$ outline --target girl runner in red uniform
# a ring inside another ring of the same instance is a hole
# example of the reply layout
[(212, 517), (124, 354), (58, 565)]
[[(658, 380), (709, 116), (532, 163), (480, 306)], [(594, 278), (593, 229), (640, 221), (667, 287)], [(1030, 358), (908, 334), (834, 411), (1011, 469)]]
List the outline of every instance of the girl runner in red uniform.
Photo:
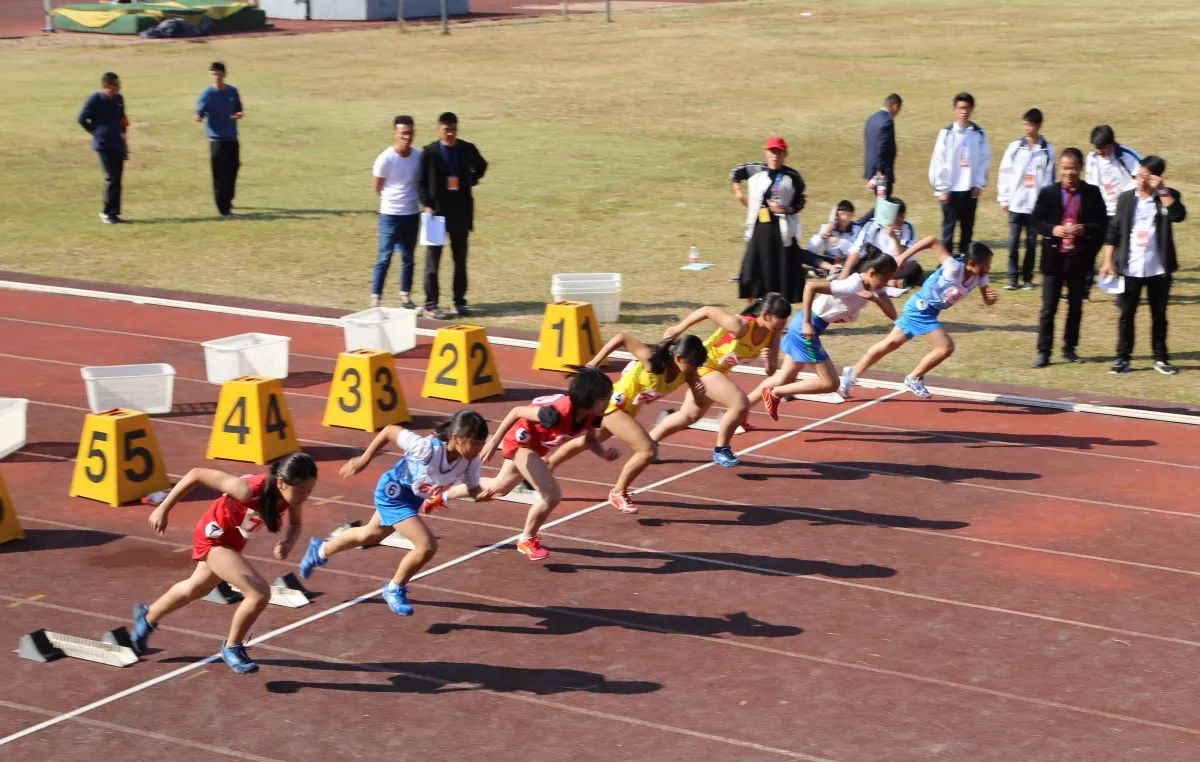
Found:
[(195, 524), (192, 559), (198, 562), (191, 576), (173, 586), (149, 606), (141, 602), (134, 606), (132, 643), (135, 653), (144, 653), (148, 638), (163, 617), (209, 593), (223, 580), (239, 588), (245, 597), (235, 610), (227, 637), (221, 648), (222, 659), (238, 674), (254, 672), (259, 668), (247, 655), (243, 641), (249, 629), (268, 604), (270, 596), (269, 583), (242, 557), (242, 550), (252, 533), (264, 526), (272, 533), (278, 532), (284, 515), (289, 516), (285, 537), (275, 545), (273, 555), (278, 561), (286, 558), (300, 533), (302, 507), (316, 484), (317, 467), (311, 456), (297, 451), (274, 462), (268, 472), (242, 477), (214, 469), (192, 468), (174, 487), (149, 517), (150, 526), (160, 534), (165, 532), (170, 512), (179, 500), (197, 486), (204, 486), (222, 493)]
[[(608, 461), (618, 458), (617, 449), (602, 447), (596, 435), (613, 389), (612, 381), (596, 368), (585, 366), (576, 369), (566, 393), (535, 398), (530, 405), (515, 407), (510, 411), (483, 447), (485, 465), (500, 443), (505, 461), (497, 476), (481, 479), (481, 489), (474, 499), (480, 502), (507, 493), (524, 479), (538, 491), (539, 496), (528, 511), (523, 530), (518, 539), (517, 550), (532, 560), (542, 560), (550, 554), (542, 545), (537, 532), (561, 499), (561, 489), (544, 458), (554, 448), (576, 437), (584, 436), (593, 452)], [(442, 493), (442, 499), (465, 497), (468, 493), (467, 485), (459, 484)]]

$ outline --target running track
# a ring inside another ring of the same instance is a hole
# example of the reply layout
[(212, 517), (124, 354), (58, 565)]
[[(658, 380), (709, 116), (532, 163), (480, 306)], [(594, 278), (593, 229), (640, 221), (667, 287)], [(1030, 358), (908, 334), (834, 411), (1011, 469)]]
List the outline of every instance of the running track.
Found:
[[(1184, 760), (1200, 758), (1194, 686), (1200, 683), (1200, 636), (1196, 632), (1198, 431), (1194, 426), (952, 400), (927, 401), (869, 389), (845, 404), (787, 403), (783, 420), (738, 438), (747, 465), (728, 472), (708, 464), (711, 433), (690, 431), (669, 442), (641, 480), (640, 516), (626, 517), (601, 504), (618, 466), (584, 455), (562, 472), (566, 497), (545, 537), (553, 556), (531, 565), (508, 546), (526, 506), (511, 503), (461, 504), (431, 520), (442, 546), (428, 574), (414, 585), (415, 617), (394, 618), (373, 594), (394, 568), (399, 550), (380, 548), (341, 555), (309, 581), (322, 595), (302, 610), (271, 607), (258, 623), (257, 675), (238, 678), (212, 659), (232, 610), (200, 602), (167, 619), (144, 662), (123, 670), (69, 660), (43, 665), (5, 657), (0, 722), (4, 759), (72, 760), (115, 756), (274, 760), (359, 758), (389, 753), (412, 759), (681, 758), (844, 760)], [(114, 508), (66, 496), (86, 403), (79, 366), (167, 361), (177, 368), (174, 413), (153, 420), (171, 474), (202, 463), (217, 390), (205, 382), (200, 341), (253, 330), (292, 336), (288, 403), (304, 447), (320, 461), (323, 477), (306, 513), (306, 535), (369, 516), (371, 490), (388, 457), (349, 481), (335, 476), (338, 464), (370, 440), (365, 433), (319, 426), (341, 332), (331, 327), (5, 290), (0, 296), (0, 395), (30, 397), (29, 445), (0, 464), (29, 540), (0, 546), (0, 636), (8, 643), (38, 627), (90, 636), (127, 622), (131, 602), (150, 599), (188, 572), (191, 525), (208, 502), (198, 498), (179, 507), (165, 536), (152, 534), (143, 507)], [(494, 422), (512, 405), (561, 386), (555, 374), (530, 371), (530, 350), (494, 346), (508, 398), (474, 405)], [(415, 427), (425, 428), (457, 406), (418, 396), (430, 345), (396, 359)], [(267, 577), (291, 570), (296, 562), (275, 562), (261, 539), (247, 551)]]

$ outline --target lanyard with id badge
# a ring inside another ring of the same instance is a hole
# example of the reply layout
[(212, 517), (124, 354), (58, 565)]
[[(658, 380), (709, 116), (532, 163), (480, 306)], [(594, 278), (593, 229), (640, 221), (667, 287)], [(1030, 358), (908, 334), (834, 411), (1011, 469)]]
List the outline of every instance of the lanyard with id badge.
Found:
[(458, 146), (450, 147), (442, 143), (440, 146), (443, 157), (448, 165), (449, 171), (447, 178), (447, 191), (458, 191), (460, 188), (460, 180), (457, 171), (460, 154)]
[(761, 205), (758, 211), (758, 222), (763, 223), (771, 222), (771, 213), (767, 205), (768, 201), (773, 201), (777, 204), (781, 204), (779, 195), (782, 182), (784, 176), (782, 171), (778, 171), (770, 186), (764, 193)]

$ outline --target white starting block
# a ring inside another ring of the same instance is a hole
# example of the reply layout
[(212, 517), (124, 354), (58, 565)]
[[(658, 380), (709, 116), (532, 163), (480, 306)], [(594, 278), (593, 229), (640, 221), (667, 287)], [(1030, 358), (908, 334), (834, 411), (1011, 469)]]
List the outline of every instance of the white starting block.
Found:
[(847, 400), (835, 391), (819, 394), (797, 395), (792, 395), (786, 398), (791, 401), (814, 402), (829, 404), (842, 404)]
[(123, 627), (104, 633), (101, 640), (93, 640), (40, 629), (22, 636), (19, 642), (17, 652), (20, 657), (39, 662), (46, 662), (65, 657), (80, 659), (111, 666), (124, 667), (137, 663), (139, 659), (130, 646), (129, 632)]
[[(414, 546), (410, 541), (398, 532), (393, 532), (377, 545), (409, 550), (413, 550)], [(351, 528), (359, 527), (363, 525), (360, 520), (356, 520), (349, 523), (341, 525), (333, 530), (327, 539), (332, 539)], [(361, 550), (368, 546), (361, 545), (357, 547)]]
[[(312, 594), (304, 588), (297, 577), (292, 572), (278, 578), (271, 586), (270, 605), (276, 605), (289, 608), (297, 608), (307, 605), (311, 602)], [(224, 581), (220, 581), (215, 589), (206, 596), (204, 600), (220, 604), (229, 604), (241, 602), (244, 596), (239, 588)]]
[(540, 493), (522, 484), (517, 484), (519, 485), (505, 495), (495, 498), (504, 501), (531, 505), (541, 498)]
[[(702, 418), (689, 426), (689, 429), (716, 432), (719, 428), (719, 418)], [(735, 430), (735, 434), (743, 434), (747, 431), (739, 424)]]

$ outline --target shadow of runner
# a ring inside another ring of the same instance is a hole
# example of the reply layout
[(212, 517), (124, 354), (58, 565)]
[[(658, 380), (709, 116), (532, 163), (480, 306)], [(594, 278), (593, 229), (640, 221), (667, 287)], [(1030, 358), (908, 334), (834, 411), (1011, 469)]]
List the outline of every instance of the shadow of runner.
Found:
[(635, 551), (611, 551), (584, 548), (554, 547), (551, 553), (582, 556), (601, 560), (658, 561), (663, 562), (658, 566), (625, 564), (607, 565), (597, 564), (543, 563), (545, 570), (556, 573), (575, 573), (581, 571), (599, 571), (650, 574), (674, 574), (726, 570), (730, 568), (768, 576), (800, 576), (817, 575), (842, 579), (887, 578), (895, 576), (898, 572), (893, 568), (870, 564), (845, 565), (833, 562), (728, 552), (698, 552), (666, 556), (662, 553)]
[(469, 602), (420, 601), (422, 606), (433, 606), (506, 616), (525, 616), (538, 621), (529, 626), (494, 625), (456, 622), (438, 622), (429, 626), (426, 633), (440, 635), (457, 630), (472, 630), (527, 635), (575, 635), (599, 627), (612, 627), (669, 634), (680, 633), (704, 636), (728, 635), (752, 637), (787, 637), (802, 634), (803, 628), (787, 625), (776, 625), (756, 619), (743, 612), (726, 614), (723, 618), (617, 609), (553, 606), (506, 606)]
[(121, 539), (126, 535), (96, 530), (56, 529), (25, 529), (25, 539), (0, 544), (0, 554), (96, 547)]
[[(1099, 446), (1114, 447), (1152, 447), (1158, 444), (1156, 440), (1142, 439), (1119, 439), (1103, 436), (1074, 436), (1059, 434), (1018, 434), (1001, 432), (945, 431), (900, 431), (859, 435), (851, 432), (826, 430), (825, 435), (808, 439), (809, 443), (844, 441), (896, 444), (954, 444), (970, 449), (1002, 447), (1045, 447), (1065, 449), (1091, 450)], [(968, 412), (958, 408), (943, 408), (943, 412)], [(836, 436), (830, 434), (845, 434), (845, 436)]]
[[(888, 462), (824, 462), (820, 463), (748, 463), (737, 474), (739, 478), (750, 481), (764, 481), (776, 478), (827, 480), (860, 480), (875, 476), (915, 477), (950, 483), (974, 479), (1002, 481), (1025, 481), (1043, 478), (1040, 473), (992, 470), (931, 464), (912, 465)], [(774, 474), (753, 472), (748, 469), (763, 469), (801, 471), (808, 472)]]
[(853, 524), (887, 528), (906, 528), (936, 530), (948, 530), (961, 529), (970, 526), (969, 522), (950, 520), (933, 520), (910, 516), (867, 512), (854, 509), (825, 509), (804, 507), (765, 505), (732, 505), (670, 502), (639, 499), (638, 506), (656, 506), (739, 513), (735, 519), (672, 519), (648, 517), (637, 519), (642, 526), (659, 527), (671, 524), (690, 524), (720, 526), (773, 526), (790, 521), (807, 521), (810, 526), (824, 526)]

